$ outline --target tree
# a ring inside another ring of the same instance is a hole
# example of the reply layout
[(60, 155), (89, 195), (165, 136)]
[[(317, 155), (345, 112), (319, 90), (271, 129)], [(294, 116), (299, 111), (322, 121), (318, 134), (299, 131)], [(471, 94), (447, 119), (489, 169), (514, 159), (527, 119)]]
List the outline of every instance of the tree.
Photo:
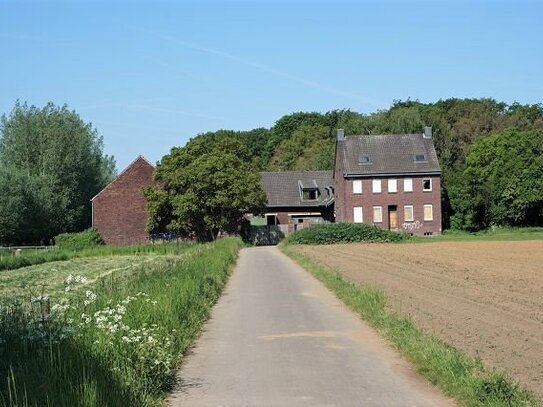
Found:
[(266, 199), (260, 183), (260, 175), (248, 149), (238, 138), (230, 136), (222, 136), (214, 138), (198, 137), (191, 140), (184, 148), (173, 148), (169, 154), (163, 157), (156, 170), (155, 177), (161, 184), (161, 188), (149, 188), (145, 192), (148, 203), (148, 231), (166, 229), (180, 232), (201, 241), (214, 240), (221, 232), (238, 233), (244, 215), (248, 213), (262, 213)]
[[(4, 220), (11, 219), (1, 238), (1, 243), (37, 243), (63, 232), (81, 231), (91, 225), (91, 206), (90, 199), (104, 187), (114, 177), (115, 167), (114, 159), (103, 154), (103, 144), (101, 138), (91, 124), (84, 123), (80, 117), (73, 111), (68, 110), (67, 106), (58, 107), (51, 103), (42, 108), (17, 103), (9, 116), (3, 115), (0, 121), (0, 167), (3, 174), (0, 178), (0, 192), (8, 191), (13, 196), (9, 201), (0, 206), (0, 218)], [(10, 185), (15, 180), (19, 183), (23, 183), (25, 187)], [(32, 211), (28, 212), (29, 205), (33, 207)]]
[(283, 141), (276, 149), (269, 166), (270, 170), (275, 171), (304, 170), (329, 170), (333, 168), (334, 156), (334, 139), (330, 136), (330, 132), (328, 128), (322, 126), (308, 125), (304, 125), (295, 130), (291, 137)]
[(474, 144), (468, 156), (464, 176), (469, 186), (469, 195), (471, 199), (471, 206), (469, 210), (475, 226), (481, 228), (493, 225), (503, 226), (508, 225), (543, 225), (543, 153), (543, 131), (523, 131), (515, 129), (510, 129), (486, 137), (479, 140)]

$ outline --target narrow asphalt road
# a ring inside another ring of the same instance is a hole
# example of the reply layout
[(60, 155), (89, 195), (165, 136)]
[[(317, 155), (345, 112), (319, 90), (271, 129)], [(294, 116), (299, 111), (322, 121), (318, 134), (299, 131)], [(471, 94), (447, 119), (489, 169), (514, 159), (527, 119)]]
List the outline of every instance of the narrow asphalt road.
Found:
[(274, 247), (242, 249), (237, 266), (225, 291), (215, 308), (203, 334), (187, 357), (178, 375), (178, 384), (168, 401), (170, 406), (395, 406), (450, 406), (455, 405), (418, 374), (369, 327), (350, 311), (317, 280)]

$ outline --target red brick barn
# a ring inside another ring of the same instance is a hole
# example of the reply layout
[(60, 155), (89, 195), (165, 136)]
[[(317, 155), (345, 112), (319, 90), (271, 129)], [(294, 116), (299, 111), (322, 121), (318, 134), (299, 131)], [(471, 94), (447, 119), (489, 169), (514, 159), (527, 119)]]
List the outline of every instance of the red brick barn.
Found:
[(143, 188), (154, 185), (153, 174), (155, 168), (142, 155), (135, 159), (123, 172), (92, 199), (92, 225), (100, 233), (106, 244), (123, 245), (145, 243), (149, 241), (149, 234), (145, 231), (146, 217), (146, 200), (143, 194)]
[(441, 234), (441, 188), (440, 179), (441, 171), (432, 139), (431, 128), (427, 127), (422, 134), (384, 135), (354, 135), (345, 136), (343, 131), (338, 129), (334, 175), (336, 189), (335, 206), (337, 222), (362, 223), (373, 224), (386, 229), (397, 230), (419, 235)]

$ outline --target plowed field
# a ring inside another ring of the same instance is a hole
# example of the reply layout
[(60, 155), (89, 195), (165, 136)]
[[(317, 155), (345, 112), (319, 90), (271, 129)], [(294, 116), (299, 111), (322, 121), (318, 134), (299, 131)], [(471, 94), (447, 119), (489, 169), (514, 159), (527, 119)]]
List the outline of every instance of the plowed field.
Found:
[(543, 241), (518, 241), (500, 242), (482, 241), (478, 242), (438, 242), (414, 244), (355, 244), (320, 246), (298, 246), (297, 250), (336, 270), (349, 280), (382, 289), (386, 293), (389, 307), (404, 315), (409, 315), (419, 327), (472, 356), (479, 356), (485, 365), (503, 370), (543, 398)]

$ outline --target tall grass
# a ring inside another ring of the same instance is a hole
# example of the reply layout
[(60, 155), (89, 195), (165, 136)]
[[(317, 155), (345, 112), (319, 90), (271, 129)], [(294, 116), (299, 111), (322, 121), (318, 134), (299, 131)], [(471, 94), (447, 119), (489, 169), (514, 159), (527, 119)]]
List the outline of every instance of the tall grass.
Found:
[(486, 369), (479, 360), (466, 355), (433, 336), (426, 334), (416, 327), (410, 319), (398, 315), (386, 309), (386, 299), (384, 293), (368, 286), (354, 284), (343, 279), (340, 275), (299, 253), (291, 246), (283, 244), (280, 249), (291, 257), (321, 281), (349, 307), (367, 321), (395, 346), (403, 355), (413, 363), (419, 372), (464, 406), (475, 407), (486, 407), (537, 406), (541, 405), (534, 395), (523, 389), (501, 372)]
[(0, 271), (7, 270), (12, 270), (33, 265), (41, 264), (49, 262), (67, 260), (75, 258), (123, 255), (173, 254), (179, 254), (192, 244), (190, 243), (165, 243), (163, 244), (153, 244), (122, 246), (98, 246), (77, 250), (60, 249), (52, 250), (38, 250), (27, 252), (23, 251), (21, 255), (16, 256), (14, 253), (0, 254)]
[[(29, 325), (30, 313), (4, 311), (0, 316), (0, 363), (0, 404), (10, 406), (149, 406), (160, 405), (166, 392), (172, 385), (174, 374), (183, 354), (199, 332), (224, 286), (242, 243), (239, 239), (229, 238), (210, 244), (192, 246), (183, 258), (172, 258), (170, 264), (156, 269), (143, 268), (126, 281), (111, 276), (100, 281), (93, 292), (79, 293), (79, 305), (68, 311), (53, 323), (40, 323), (39, 318)], [(76, 329), (71, 334), (66, 326)]]

